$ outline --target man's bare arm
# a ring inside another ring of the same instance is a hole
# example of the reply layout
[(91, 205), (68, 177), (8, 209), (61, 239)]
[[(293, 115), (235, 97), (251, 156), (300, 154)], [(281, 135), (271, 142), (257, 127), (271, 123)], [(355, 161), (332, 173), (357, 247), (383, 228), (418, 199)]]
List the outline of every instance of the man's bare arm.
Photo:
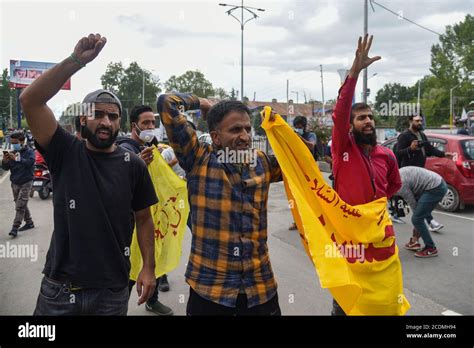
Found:
[(147, 208), (135, 212), (137, 238), (143, 261), (143, 267), (137, 279), (137, 290), (139, 297), (138, 304), (140, 305), (149, 299), (152, 295), (156, 284), (155, 273), (155, 261), (154, 248), (155, 244), (154, 239), (154, 226), (149, 206)]
[(85, 65), (91, 61), (97, 56), (104, 46), (106, 42), (106, 38), (99, 35), (90, 34), (88, 37), (83, 37), (76, 45), (74, 49), (74, 58), (68, 57), (58, 64), (44, 73), (20, 94), (20, 100), (27, 122), (36, 141), (42, 148), (46, 149), (54, 134), (57, 128), (57, 122), (52, 111), (46, 104), (61, 88), (67, 80), (81, 68), (81, 65)]

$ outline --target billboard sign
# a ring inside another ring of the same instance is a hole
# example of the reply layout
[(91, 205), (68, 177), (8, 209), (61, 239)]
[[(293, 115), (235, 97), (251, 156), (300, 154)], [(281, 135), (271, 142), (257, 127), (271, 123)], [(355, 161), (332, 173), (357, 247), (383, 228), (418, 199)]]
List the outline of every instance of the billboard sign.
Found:
[[(33, 81), (47, 70), (57, 64), (54, 63), (40, 62), (31, 61), (14, 60), (10, 60), (10, 79), (9, 88), (24, 88), (31, 84)], [(71, 81), (72, 80), (68, 79), (61, 89), (70, 90), (71, 88)]]

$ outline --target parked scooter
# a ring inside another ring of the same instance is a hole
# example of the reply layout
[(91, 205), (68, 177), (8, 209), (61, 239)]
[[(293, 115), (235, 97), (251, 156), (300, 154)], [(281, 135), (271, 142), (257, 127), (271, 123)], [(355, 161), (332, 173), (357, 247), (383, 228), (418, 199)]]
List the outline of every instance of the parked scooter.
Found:
[(44, 200), (48, 198), (52, 191), (51, 175), (44, 159), (38, 151), (35, 151), (35, 159), (34, 174), (33, 189), (38, 192), (39, 197)]

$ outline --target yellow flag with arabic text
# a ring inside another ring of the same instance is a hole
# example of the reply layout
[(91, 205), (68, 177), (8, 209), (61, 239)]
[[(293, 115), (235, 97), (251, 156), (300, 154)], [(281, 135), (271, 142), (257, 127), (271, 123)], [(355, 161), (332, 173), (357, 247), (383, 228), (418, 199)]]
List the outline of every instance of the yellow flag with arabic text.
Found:
[[(155, 274), (157, 278), (175, 269), (179, 264), (182, 251), (182, 242), (186, 227), (189, 210), (189, 205), (186, 182), (177, 175), (163, 158), (156, 147), (153, 151), (154, 160), (148, 165), (148, 170), (150, 174), (159, 202), (150, 208), (155, 228)], [(136, 280), (142, 268), (143, 264), (142, 256), (139, 247), (135, 228), (132, 239), (130, 251), (130, 260), (131, 264), (130, 279)]]
[(395, 241), (393, 226), (387, 210), (387, 198), (382, 198), (367, 204), (352, 206), (344, 202), (334, 190), (325, 181), (308, 148), (284, 120), (278, 114), (275, 121), (269, 122), (271, 108), (267, 106), (262, 113), (265, 117), (262, 126), (265, 130), (272, 148), (284, 175), (285, 186), (292, 210), (304, 247), (315, 267), (322, 288), (327, 288), (347, 315), (405, 315), (410, 306), (403, 292), (402, 270)]

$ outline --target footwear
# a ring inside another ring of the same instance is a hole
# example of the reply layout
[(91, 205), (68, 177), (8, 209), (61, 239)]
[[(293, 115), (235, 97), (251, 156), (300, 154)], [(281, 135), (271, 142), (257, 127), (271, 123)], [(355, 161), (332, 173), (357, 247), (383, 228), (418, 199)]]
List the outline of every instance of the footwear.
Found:
[(12, 229), (9, 233), (9, 235), (13, 237), (13, 238), (17, 237), (18, 231), (17, 229)]
[(145, 305), (146, 310), (154, 313), (160, 316), (171, 316), (174, 314), (172, 309), (161, 303), (162, 302), (157, 301), (157, 302), (151, 305), (150, 306), (147, 302)]
[(406, 245), (405, 243), (404, 248), (408, 250), (412, 250), (417, 251), (421, 249), (421, 247), (420, 243), (416, 240), (410, 239), (410, 240)]
[(402, 224), (406, 224), (406, 222), (399, 217), (397, 216), (391, 216), (392, 221), (396, 223)]
[(25, 223), (25, 225), (24, 225), (17, 230), (19, 231), (23, 231), (34, 228), (34, 226), (35, 228), (34, 223)]
[(298, 229), (296, 223), (293, 223), (289, 228), (288, 230), (297, 230)]
[(415, 257), (426, 258), (431, 257), (438, 256), (438, 252), (435, 246), (434, 248), (425, 247), (425, 248), (421, 250), (416, 252), (414, 255)]
[(159, 278), (159, 291), (165, 292), (169, 291), (170, 288), (166, 273), (164, 275)]
[(437, 232), (443, 228), (444, 226), (443, 224), (439, 223), (433, 219), (429, 224), (429, 231), (432, 232)]

